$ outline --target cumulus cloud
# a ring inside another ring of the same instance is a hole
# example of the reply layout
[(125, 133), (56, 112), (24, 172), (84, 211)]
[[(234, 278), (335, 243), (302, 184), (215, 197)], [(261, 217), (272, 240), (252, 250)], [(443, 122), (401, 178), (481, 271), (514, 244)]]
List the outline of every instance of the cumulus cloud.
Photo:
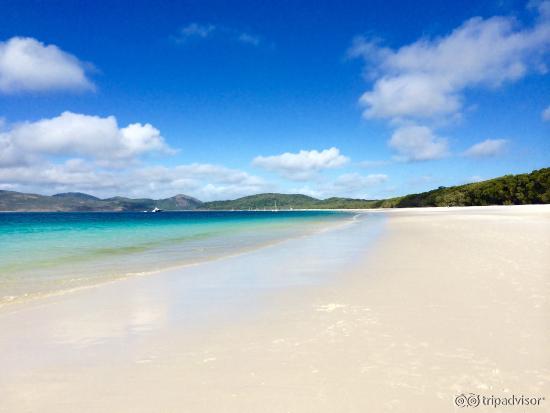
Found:
[(153, 152), (172, 153), (172, 149), (166, 144), (158, 129), (149, 124), (134, 123), (124, 127), (119, 126), (114, 116), (100, 117), (65, 112), (57, 117), (12, 125), (0, 133), (0, 188), (26, 192), (52, 193), (82, 191), (105, 197), (119, 195), (142, 197), (169, 197), (181, 192), (206, 200), (235, 197), (274, 189), (260, 178), (242, 171), (218, 165), (193, 163), (168, 167), (146, 165), (142, 162), (135, 162), (143, 155)]
[(52, 90), (94, 90), (94, 85), (87, 77), (85, 71), (85, 64), (72, 55), (53, 45), (47, 45), (33, 38), (25, 37), (14, 37), (4, 42), (0, 42), (0, 93), (9, 93), (27, 91), (33, 91), (40, 92)]
[(478, 158), (483, 157), (489, 157), (496, 156), (502, 153), (507, 145), (508, 141), (504, 139), (487, 139), (483, 141), (473, 145), (464, 152), (465, 156)]
[(194, 196), (202, 200), (227, 199), (274, 189), (260, 178), (239, 170), (228, 168), (220, 165), (202, 164), (188, 164), (171, 167), (159, 166), (135, 166), (121, 169), (111, 168), (102, 168), (91, 162), (83, 159), (74, 158), (58, 164), (47, 161), (26, 165), (22, 165), (0, 168), (0, 187), (17, 191), (47, 193), (80, 191), (103, 197), (122, 195), (137, 197), (152, 197), (159, 198), (172, 196), (178, 193), (182, 193)]
[(410, 161), (423, 161), (443, 158), (448, 155), (448, 143), (446, 139), (439, 137), (428, 127), (413, 124), (400, 127), (395, 131), (387, 144), (398, 153), (396, 160), (409, 162)]
[(516, 20), (510, 17), (494, 17), (487, 19), (476, 17), (468, 20), (449, 34), (438, 38), (423, 38), (411, 44), (395, 49), (380, 46), (377, 42), (361, 37), (355, 40), (349, 52), (351, 56), (361, 57), (367, 62), (367, 75), (374, 80), (372, 89), (363, 94), (359, 101), (365, 107), (364, 116), (368, 118), (429, 118), (456, 113), (462, 109), (464, 98), (463, 93), (467, 88), (482, 87), (495, 88), (507, 82), (513, 82), (525, 76), (531, 71), (546, 72), (543, 59), (550, 51), (550, 16), (545, 12), (550, 6), (550, 2), (540, 2), (539, 15), (535, 24), (528, 28), (521, 27)]
[(192, 163), (194, 164), (178, 165), (174, 167), (154, 166), (140, 169), (131, 174), (130, 181), (138, 183), (147, 182), (148, 192), (164, 194), (165, 197), (178, 192), (189, 193), (202, 200), (226, 199), (248, 195), (269, 190), (273, 187), (260, 178), (240, 170), (230, 168), (220, 165)]
[(81, 159), (71, 159), (63, 163), (57, 164), (45, 161), (38, 162), (28, 165), (20, 165), (5, 167), (0, 167), (0, 184), (9, 185), (15, 190), (25, 190), (29, 189), (42, 192), (46, 189), (55, 191), (57, 189), (76, 189), (80, 191), (92, 190), (96, 191), (115, 186), (111, 173), (100, 170), (93, 165)]
[(333, 147), (322, 151), (312, 150), (302, 150), (297, 153), (284, 153), (280, 155), (270, 156), (258, 156), (252, 161), (253, 165), (278, 173), (284, 177), (294, 180), (305, 180), (309, 179), (321, 170), (335, 168), (342, 166), (349, 162), (349, 158), (341, 154), (338, 148)]
[(541, 116), (544, 122), (545, 121), (550, 121), (550, 106), (547, 107), (547, 108), (543, 110)]
[[(389, 146), (397, 152), (399, 160), (414, 161), (437, 159), (448, 154), (448, 142), (444, 139), (437, 137), (432, 126), (460, 116), (466, 103), (466, 91), (474, 89), (494, 89), (523, 78), (531, 73), (545, 73), (549, 70), (544, 63), (550, 51), (550, 0), (529, 3), (529, 8), (536, 10), (536, 17), (530, 26), (521, 25), (515, 18), (498, 16), (485, 19), (480, 17), (471, 18), (449, 33), (441, 37), (422, 38), (398, 48), (384, 47), (381, 42), (363, 37), (357, 37), (348, 51), (349, 56), (363, 59), (365, 63), (365, 76), (373, 85), (358, 99), (364, 108), (363, 115), (366, 119), (376, 118), (387, 119), (391, 125), (405, 125), (397, 128), (389, 141)], [(487, 143), (494, 148), (485, 149), (489, 154), (499, 143)], [(471, 155), (479, 151), (483, 152), (483, 148), (477, 148)], [(420, 126), (421, 122), (432, 127)]]
[(155, 152), (168, 152), (172, 151), (165, 142), (159, 131), (150, 124), (134, 123), (120, 129), (114, 116), (103, 117), (86, 115), (69, 112), (63, 112), (60, 116), (48, 119), (42, 119), (35, 122), (25, 122), (14, 125), (5, 132), (0, 132), (0, 166), (27, 163), (38, 157), (55, 155), (60, 156), (73, 156), (86, 157), (105, 162), (125, 162), (130, 161), (146, 153)]

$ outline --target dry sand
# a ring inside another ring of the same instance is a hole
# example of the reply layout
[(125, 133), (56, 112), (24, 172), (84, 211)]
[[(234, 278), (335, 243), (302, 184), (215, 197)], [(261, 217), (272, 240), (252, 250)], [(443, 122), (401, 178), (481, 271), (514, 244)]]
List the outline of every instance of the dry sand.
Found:
[[(47, 364), (39, 354), (30, 354), (24, 345), (14, 351), (22, 358), (37, 358), (36, 367), (0, 382), (0, 411), (65, 412), (402, 412), (442, 413), (460, 411), (523, 412), (550, 412), (550, 206), (529, 206), (381, 211), (389, 216), (383, 233), (355, 270), (346, 272), (323, 284), (280, 289), (263, 296), (263, 310), (213, 326), (154, 334), (137, 339), (124, 338), (91, 357), (87, 353), (94, 342), (82, 344), (83, 357), (57, 359), (50, 354)], [(547, 397), (536, 406), (458, 408), (454, 397), (463, 393), (502, 397), (518, 396)], [(0, 346), (14, 346), (6, 320), (0, 316)], [(23, 313), (9, 319), (33, 326)], [(155, 320), (150, 311), (145, 314), (153, 325)], [(56, 346), (44, 348), (44, 352), (56, 352)], [(10, 370), (17, 363), (10, 360)]]

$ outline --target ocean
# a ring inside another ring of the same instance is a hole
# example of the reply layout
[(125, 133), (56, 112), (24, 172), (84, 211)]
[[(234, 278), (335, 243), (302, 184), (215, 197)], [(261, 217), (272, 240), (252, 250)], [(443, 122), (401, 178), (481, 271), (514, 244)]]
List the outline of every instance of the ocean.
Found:
[(285, 240), (310, 234), (352, 220), (355, 214), (348, 212), (322, 211), (219, 211), (198, 211), (193, 212), (133, 213), (112, 213), (108, 212), (82, 213), (0, 213), (0, 306), (7, 304), (84, 288), (126, 277), (145, 275), (169, 268), (195, 264), (253, 250)]

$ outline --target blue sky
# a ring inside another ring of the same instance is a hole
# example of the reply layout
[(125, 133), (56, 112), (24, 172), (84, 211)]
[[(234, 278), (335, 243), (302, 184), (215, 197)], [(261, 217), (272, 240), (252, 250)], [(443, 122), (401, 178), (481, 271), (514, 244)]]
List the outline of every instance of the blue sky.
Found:
[(300, 192), (320, 197), (337, 196), (382, 198), (536, 169), (550, 165), (550, 1), (498, 1), (422, 2), (422, 7), (407, 1), (322, 2), (292, 1), (261, 2), (169, 1), (96, 2), (4, 0), (0, 20), (0, 189), (46, 193), (81, 191), (101, 196), (121, 195), (161, 197), (184, 193), (206, 200), (231, 198), (261, 192)]

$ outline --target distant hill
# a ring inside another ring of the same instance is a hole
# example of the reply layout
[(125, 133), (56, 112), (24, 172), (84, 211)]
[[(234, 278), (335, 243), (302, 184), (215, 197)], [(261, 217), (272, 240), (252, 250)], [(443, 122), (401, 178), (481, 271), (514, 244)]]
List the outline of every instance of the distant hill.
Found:
[(150, 210), (156, 207), (165, 210), (235, 210), (292, 209), (349, 209), (456, 206), (537, 204), (550, 203), (550, 168), (544, 168), (527, 174), (509, 175), (481, 182), (449, 187), (441, 187), (431, 191), (382, 200), (370, 200), (334, 197), (323, 200), (300, 194), (289, 194), (267, 193), (243, 197), (233, 200), (207, 202), (203, 203), (197, 199), (181, 194), (170, 198), (156, 200), (147, 198), (139, 199), (120, 197), (102, 199), (80, 192), (64, 193), (48, 196), (0, 190), (0, 211), (137, 211)]
[(223, 210), (234, 209), (238, 210), (259, 209), (272, 209), (276, 207), (282, 209), (288, 209), (292, 208), (297, 209), (310, 208), (314, 203), (320, 201), (315, 198), (299, 194), (289, 194), (266, 193), (262, 194), (252, 195), (232, 200), (205, 202), (200, 209)]
[(165, 210), (188, 210), (195, 209), (203, 204), (198, 200), (185, 195), (177, 195), (173, 197), (159, 200), (149, 199), (136, 199), (121, 197), (117, 197), (102, 199), (83, 193), (64, 193), (47, 196), (35, 194), (28, 194), (10, 191), (0, 191), (0, 211), (21, 211), (38, 212), (43, 211), (47, 212), (64, 211), (137, 211), (150, 210), (156, 207)]
[(72, 198), (84, 200), (99, 200), (101, 199), (88, 194), (77, 192), (68, 192), (66, 193), (60, 193), (53, 195), (53, 197), (68, 198)]
[(322, 200), (303, 195), (273, 194), (262, 194), (250, 196), (228, 201), (217, 201), (204, 203), (200, 209), (246, 210), (251, 209), (273, 209), (276, 203), (278, 208), (285, 209), (291, 208), (298, 209), (354, 209), (377, 208), (430, 207), (487, 205), (503, 205), (536, 204), (550, 203), (550, 168), (544, 168), (527, 174), (509, 175), (485, 181), (450, 187), (441, 187), (431, 191), (382, 200), (369, 200), (345, 198), (330, 198)]
[(170, 198), (162, 199), (156, 201), (156, 206), (161, 209), (166, 210), (191, 210), (200, 207), (203, 203), (199, 200), (195, 198), (183, 194), (179, 194)]
[(219, 210), (254, 210), (273, 209), (276, 207), (279, 209), (329, 209), (352, 208), (369, 208), (374, 201), (346, 198), (330, 198), (323, 200), (300, 194), (290, 194), (267, 193), (249, 196), (232, 200), (207, 202), (202, 205), (200, 209)]

